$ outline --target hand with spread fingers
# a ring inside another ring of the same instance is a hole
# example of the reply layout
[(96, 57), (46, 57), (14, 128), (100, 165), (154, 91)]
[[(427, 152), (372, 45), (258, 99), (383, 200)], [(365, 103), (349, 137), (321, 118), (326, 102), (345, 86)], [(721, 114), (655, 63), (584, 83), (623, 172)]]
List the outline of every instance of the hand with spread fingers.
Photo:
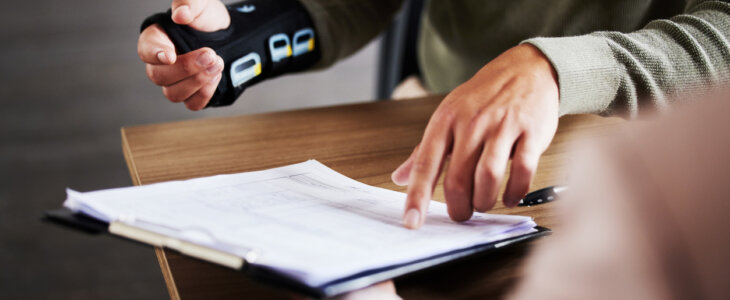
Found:
[(425, 220), (429, 202), (441, 172), (445, 167), (444, 192), (450, 217), (456, 221), (465, 221), (471, 217), (474, 210), (481, 212), (491, 209), (495, 204), (508, 162), (511, 158), (510, 176), (503, 198), (504, 205), (512, 208), (527, 193), (539, 159), (550, 143), (557, 129), (559, 113), (559, 92), (556, 73), (551, 64), (538, 48), (528, 44), (522, 44), (507, 51), (486, 65), (469, 80), (455, 89), (443, 100), (430, 119), (421, 141), (411, 155), (392, 175), (393, 181), (400, 185), (408, 185), (408, 193), (403, 222), (406, 227), (413, 229), (419, 228)]
[[(224, 67), (223, 59), (210, 48), (203, 48), (181, 55), (177, 54), (173, 43), (161, 27), (155, 24), (148, 27), (141, 33), (138, 42), (138, 55), (146, 65), (147, 76), (157, 85), (162, 87), (162, 91), (166, 98), (173, 102), (184, 102), (187, 108), (191, 110), (199, 110), (205, 107), (215, 91), (221, 78)], [(172, 0), (172, 20), (177, 24), (189, 26), (199, 31), (212, 32), (228, 28), (230, 21), (230, 17), (224, 4), (217, 0)]]

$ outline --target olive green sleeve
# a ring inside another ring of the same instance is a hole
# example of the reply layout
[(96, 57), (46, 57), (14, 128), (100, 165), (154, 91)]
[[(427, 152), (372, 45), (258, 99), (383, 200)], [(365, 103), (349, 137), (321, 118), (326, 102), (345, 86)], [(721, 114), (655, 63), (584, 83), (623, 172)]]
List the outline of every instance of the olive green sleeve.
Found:
[(580, 36), (552, 38), (535, 38), (524, 41), (539, 48), (551, 62), (558, 75), (560, 95), (560, 115), (578, 113), (618, 114), (630, 117), (637, 116), (646, 109), (667, 109), (670, 100), (685, 92), (701, 90), (711, 86), (726, 83), (730, 77), (730, 6), (727, 1), (698, 1), (689, 1), (684, 13), (668, 19), (654, 20), (640, 30), (631, 33), (609, 32), (597, 32)]
[(394, 16), (402, 6), (402, 1), (392, 0), (299, 0), (308, 11), (315, 25), (321, 52), (322, 57), (316, 68), (328, 67), (335, 62), (356, 52), (389, 26)]

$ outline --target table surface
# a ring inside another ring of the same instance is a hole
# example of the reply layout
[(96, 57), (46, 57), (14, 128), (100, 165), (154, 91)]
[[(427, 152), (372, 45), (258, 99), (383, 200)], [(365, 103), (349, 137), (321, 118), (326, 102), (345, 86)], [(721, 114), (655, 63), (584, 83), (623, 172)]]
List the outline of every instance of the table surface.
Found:
[[(244, 172), (269, 168), (315, 159), (343, 174), (367, 184), (399, 191), (406, 190), (390, 182), (390, 174), (410, 153), (419, 140), (430, 116), (443, 96), (435, 96), (421, 99), (379, 102), (234, 117), (192, 120), (121, 128), (122, 146), (133, 183), (137, 185), (220, 174)], [(406, 299), (496, 298), (505, 293), (520, 276), (520, 267), (533, 242), (500, 250), (468, 261), (455, 263), (400, 278), (395, 281), (399, 294)], [(184, 256), (172, 251), (156, 248), (155, 252), (172, 299), (228, 299), (291, 299), (290, 295), (252, 281), (239, 272)], [(593, 135), (601, 129), (615, 125), (619, 120), (587, 115), (561, 117), (558, 131), (551, 145), (542, 157), (530, 190), (566, 182), (564, 168), (569, 158), (567, 152), (572, 141), (583, 135)], [(529, 215), (540, 225), (554, 229), (559, 225), (552, 209), (552, 203), (531, 207), (507, 209), (499, 203), (490, 213)], [(441, 202), (444, 198), (440, 183), (435, 192), (434, 199)]]

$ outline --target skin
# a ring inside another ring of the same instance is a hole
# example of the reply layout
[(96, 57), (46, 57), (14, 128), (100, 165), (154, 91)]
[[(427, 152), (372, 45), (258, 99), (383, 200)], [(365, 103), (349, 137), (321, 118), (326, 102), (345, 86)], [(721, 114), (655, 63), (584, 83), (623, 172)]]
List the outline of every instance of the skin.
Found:
[[(446, 173), (444, 187), (449, 216), (456, 221), (464, 221), (470, 218), (474, 210), (482, 212), (491, 209), (497, 201), (497, 195), (510, 159), (512, 163), (503, 201), (506, 206), (514, 207), (527, 192), (537, 167), (539, 158), (549, 145), (557, 129), (559, 113), (559, 92), (556, 73), (547, 58), (536, 48), (528, 44), (523, 44), (508, 50), (482, 68), (469, 80), (449, 93), (431, 117), (421, 141), (406, 161), (392, 173), (392, 179), (396, 184), (409, 186), (403, 222), (406, 227), (416, 229), (422, 225), (436, 182), (444, 168)], [(138, 39), (138, 54), (146, 66), (147, 74), (151, 81), (161, 87), (166, 98), (173, 102), (183, 102), (190, 110), (200, 110), (207, 104), (220, 80), (224, 62), (212, 49), (202, 48), (183, 55), (177, 55), (173, 44), (161, 28), (155, 24), (144, 30)], [(225, 7), (219, 0), (174, 0), (172, 4), (173, 22), (190, 26), (196, 30), (210, 32), (227, 28), (231, 22)], [(344, 295), (342, 299), (379, 298), (397, 298), (392, 282), (388, 281), (363, 290)]]
[(536, 48), (528, 44), (522, 44), (507, 51), (486, 65), (469, 80), (449, 93), (431, 117), (421, 141), (408, 159), (392, 173), (392, 178), (395, 183), (408, 186), (408, 193), (403, 222), (406, 227), (413, 229), (419, 228), (423, 223), (433, 190), (441, 172), (445, 167), (444, 191), (450, 217), (456, 221), (465, 221), (471, 217), (474, 210), (482, 212), (489, 210), (495, 205), (499, 188), (503, 180), (508, 161), (512, 160), (509, 179), (503, 198), (504, 205), (514, 207), (527, 192), (536, 169), (540, 155), (546, 150), (556, 132), (559, 114), (559, 94), (556, 74), (547, 58)]
[[(221, 78), (224, 65), (223, 59), (210, 48), (203, 48), (178, 56), (172, 42), (163, 30), (158, 25), (152, 25), (144, 30), (140, 35), (138, 42), (138, 54), (140, 58), (146, 65), (146, 72), (151, 81), (162, 88), (163, 93), (168, 100), (177, 103), (183, 102), (189, 110), (199, 110), (204, 108), (212, 96)], [(226, 29), (230, 24), (230, 18), (223, 3), (216, 0), (173, 0), (171, 5), (173, 22), (182, 25), (187, 25), (199, 31), (210, 32)]]
[[(495, 206), (508, 161), (512, 160), (509, 180), (503, 198), (505, 206), (512, 207), (527, 193), (540, 156), (551, 142), (557, 128), (559, 101), (557, 76), (548, 59), (536, 48), (528, 44), (522, 44), (507, 51), (486, 65), (469, 80), (448, 94), (431, 118), (421, 142), (411, 155), (392, 175), (393, 181), (400, 185), (408, 185), (408, 194), (403, 221), (407, 228), (418, 229), (425, 220), (425, 213), (439, 174), (446, 168), (444, 190), (450, 217), (456, 221), (468, 220), (474, 210), (484, 212)], [(166, 98), (173, 102), (183, 102), (190, 110), (200, 110), (206, 106), (221, 78), (223, 61), (212, 49), (202, 48), (183, 55), (177, 55), (173, 44), (161, 28), (153, 24), (142, 32), (138, 44), (139, 57), (146, 63), (147, 76), (161, 88)], [(172, 5), (172, 18), (175, 23), (210, 32), (225, 29), (230, 25), (230, 19), (224, 4), (217, 0), (173, 0)]]

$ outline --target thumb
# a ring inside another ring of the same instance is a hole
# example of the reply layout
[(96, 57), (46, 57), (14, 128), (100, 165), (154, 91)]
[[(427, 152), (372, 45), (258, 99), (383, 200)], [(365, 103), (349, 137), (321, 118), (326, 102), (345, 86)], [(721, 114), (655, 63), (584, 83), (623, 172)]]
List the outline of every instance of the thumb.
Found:
[(165, 32), (157, 25), (155, 24), (145, 29), (140, 35), (138, 42), (138, 54), (140, 58), (144, 63), (156, 65), (161, 64), (171, 64), (175, 63), (177, 57), (174, 45)]
[(173, 0), (172, 5), (172, 21), (181, 25), (187, 25), (196, 30), (207, 32), (212, 32), (228, 28), (230, 24), (230, 17), (227, 9), (221, 1), (217, 0)]

